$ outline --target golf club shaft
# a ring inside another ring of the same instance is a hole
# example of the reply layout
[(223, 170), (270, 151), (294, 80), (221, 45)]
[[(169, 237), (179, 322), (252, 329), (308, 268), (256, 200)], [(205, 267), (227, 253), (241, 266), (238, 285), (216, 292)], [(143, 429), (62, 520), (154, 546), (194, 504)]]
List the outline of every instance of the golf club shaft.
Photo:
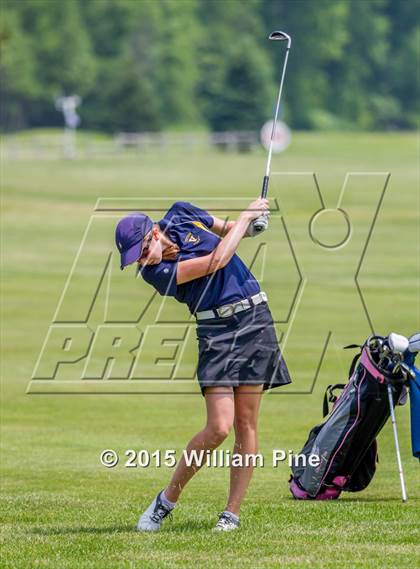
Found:
[(261, 197), (265, 198), (267, 194), (268, 190), (268, 186), (271, 164), (273, 143), (277, 122), (281, 99), (284, 81), (288, 58), (290, 47), (288, 46), (286, 50), (282, 73), (276, 106), (270, 141), (269, 149), (266, 167), (265, 175), (263, 180), (263, 184), (262, 188)]
[[(290, 46), (290, 40), (288, 43), (285, 55), (282, 72), (279, 90), (276, 105), (270, 141), (269, 148), (265, 174), (263, 180), (261, 195), (262, 198), (266, 198), (268, 193), (270, 171), (271, 165), (272, 154), (273, 144), (276, 128), (282, 93), (288, 58), (289, 54)], [(259, 231), (264, 227), (259, 222), (261, 217), (254, 220), (254, 230)]]
[(396, 422), (393, 402), (392, 389), (390, 385), (387, 386), (391, 418), (391, 420), (393, 431), (395, 447), (396, 448), (397, 462), (400, 480), (402, 495), (402, 501), (405, 502), (407, 501), (407, 495), (402, 464), (400, 452)]

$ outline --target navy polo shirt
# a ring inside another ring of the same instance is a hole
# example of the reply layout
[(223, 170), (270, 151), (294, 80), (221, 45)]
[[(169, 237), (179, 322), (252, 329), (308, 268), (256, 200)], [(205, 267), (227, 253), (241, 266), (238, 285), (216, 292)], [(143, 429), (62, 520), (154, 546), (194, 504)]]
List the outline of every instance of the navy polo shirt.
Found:
[(158, 223), (160, 229), (166, 233), (170, 240), (179, 246), (180, 252), (177, 259), (173, 261), (162, 261), (158, 264), (142, 267), (139, 274), (162, 295), (175, 297), (178, 301), (187, 304), (191, 313), (217, 307), (237, 301), (260, 292), (260, 286), (255, 278), (236, 253), (226, 266), (209, 275), (195, 279), (177, 286), (176, 280), (177, 262), (206, 255), (215, 250), (221, 239), (210, 230), (214, 219), (206, 211), (186, 202), (179, 201), (174, 203), (162, 219)]

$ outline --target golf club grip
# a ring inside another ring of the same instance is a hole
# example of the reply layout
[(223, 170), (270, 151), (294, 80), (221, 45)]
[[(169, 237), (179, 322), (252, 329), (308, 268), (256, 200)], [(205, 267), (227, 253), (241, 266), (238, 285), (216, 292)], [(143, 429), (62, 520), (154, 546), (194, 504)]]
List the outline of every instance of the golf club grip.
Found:
[(263, 179), (263, 183), (262, 187), (261, 196), (262, 198), (266, 198), (267, 197), (269, 182), (269, 176), (265, 175)]
[[(261, 196), (262, 198), (266, 198), (268, 191), (269, 180), (269, 176), (265, 175), (263, 179), (263, 183), (261, 192)], [(261, 231), (264, 225), (260, 225), (259, 220), (261, 218), (257, 218), (253, 223), (254, 229), (257, 232)]]

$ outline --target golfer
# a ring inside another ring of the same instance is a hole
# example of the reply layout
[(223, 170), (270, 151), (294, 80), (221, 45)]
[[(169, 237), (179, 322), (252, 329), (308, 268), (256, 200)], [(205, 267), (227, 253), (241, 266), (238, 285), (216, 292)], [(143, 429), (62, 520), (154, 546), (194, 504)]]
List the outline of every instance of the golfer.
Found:
[[(116, 244), (121, 256), (121, 269), (128, 265), (137, 263), (138, 273), (162, 295), (170, 296), (187, 305), (197, 322), (197, 335), (199, 352), (197, 375), (207, 412), (206, 426), (192, 438), (185, 451), (190, 456), (192, 451), (212, 451), (223, 442), (233, 427), (235, 432), (234, 453), (238, 455), (256, 454), (258, 450), (257, 423), (262, 391), (292, 382), (281, 354), (266, 294), (260, 290), (258, 282), (235, 252), (243, 237), (255, 235), (253, 221), (261, 216), (265, 230), (268, 225), (268, 199), (258, 198), (234, 221), (226, 222), (187, 202), (176, 201), (160, 221), (154, 222), (145, 214), (135, 213), (121, 219), (116, 227)], [(158, 531), (163, 521), (174, 508), (184, 487), (201, 466), (196, 460), (190, 467), (182, 456), (168, 486), (160, 491), (140, 517), (137, 527), (139, 531)], [(245, 462), (242, 466), (231, 466), (230, 491), (225, 510), (221, 513), (214, 529), (218, 531), (230, 531), (239, 527), (240, 508), (252, 476), (253, 466)]]

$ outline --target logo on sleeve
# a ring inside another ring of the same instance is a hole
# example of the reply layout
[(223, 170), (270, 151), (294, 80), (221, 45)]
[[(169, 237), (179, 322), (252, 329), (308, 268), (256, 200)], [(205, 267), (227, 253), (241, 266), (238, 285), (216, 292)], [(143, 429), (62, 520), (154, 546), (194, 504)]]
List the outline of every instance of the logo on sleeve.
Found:
[(200, 241), (200, 237), (195, 235), (190, 232), (189, 231), (184, 240), (185, 243), (191, 243), (198, 244)]

